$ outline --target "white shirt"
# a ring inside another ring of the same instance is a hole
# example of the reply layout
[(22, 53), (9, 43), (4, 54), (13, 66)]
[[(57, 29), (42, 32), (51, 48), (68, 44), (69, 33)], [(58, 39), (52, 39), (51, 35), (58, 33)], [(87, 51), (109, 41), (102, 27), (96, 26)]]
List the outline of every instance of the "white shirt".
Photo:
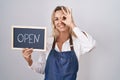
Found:
[[(76, 34), (77, 38), (73, 37), (72, 36), (73, 40), (73, 44), (74, 50), (78, 59), (79, 62), (80, 56), (81, 55), (82, 55), (88, 52), (94, 48), (95, 46), (96, 41), (92, 38), (93, 37), (88, 34), (88, 33), (81, 31), (78, 27), (74, 27), (76, 28), (73, 28), (74, 33)], [(46, 44), (47, 48), (46, 52), (41, 52), (40, 55), (40, 59), (39, 57), (38, 62), (34, 62), (30, 68), (36, 72), (43, 74), (44, 73), (45, 65), (47, 58), (49, 53), (52, 48), (53, 40), (53, 38), (49, 38), (48, 40), (47, 38), (47, 46)], [(67, 41), (66, 41), (63, 43), (61, 51), (70, 51), (71, 49), (70, 48), (70, 44), (68, 39)], [(55, 50), (60, 51), (57, 45), (55, 45)]]

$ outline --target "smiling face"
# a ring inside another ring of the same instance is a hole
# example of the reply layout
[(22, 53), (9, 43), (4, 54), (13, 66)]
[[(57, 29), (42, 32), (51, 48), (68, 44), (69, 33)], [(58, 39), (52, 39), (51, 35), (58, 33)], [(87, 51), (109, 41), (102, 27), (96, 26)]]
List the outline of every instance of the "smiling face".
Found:
[(65, 18), (67, 17), (65, 17), (63, 12), (62, 11), (62, 10), (59, 10), (55, 12), (54, 17), (53, 19), (55, 28), (60, 32), (65, 32), (69, 30), (70, 29), (66, 26), (67, 25), (62, 22), (67, 19)]

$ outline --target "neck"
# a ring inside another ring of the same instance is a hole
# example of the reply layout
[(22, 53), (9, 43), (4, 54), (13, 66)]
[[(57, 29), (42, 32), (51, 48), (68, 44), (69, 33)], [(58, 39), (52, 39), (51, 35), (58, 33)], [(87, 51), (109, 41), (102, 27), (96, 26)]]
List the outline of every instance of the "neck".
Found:
[(69, 32), (60, 32), (58, 38), (57, 37), (57, 42), (64, 42), (69, 39)]

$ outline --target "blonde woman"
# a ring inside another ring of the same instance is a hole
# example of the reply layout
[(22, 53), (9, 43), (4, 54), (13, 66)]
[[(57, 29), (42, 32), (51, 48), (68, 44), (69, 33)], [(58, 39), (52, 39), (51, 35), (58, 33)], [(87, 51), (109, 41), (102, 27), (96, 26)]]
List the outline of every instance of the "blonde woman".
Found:
[(27, 48), (23, 49), (23, 56), (27, 62), (31, 69), (39, 73), (44, 74), (45, 74), (45, 76), (44, 80), (76, 80), (78, 70), (79, 66), (79, 61), (80, 55), (84, 54), (88, 52), (93, 49), (95, 45), (95, 41), (90, 35), (85, 32), (81, 31), (75, 24), (73, 20), (71, 10), (64, 6), (57, 6), (53, 12), (51, 21), (52, 19), (53, 37), (49, 39), (48, 38), (47, 47), (47, 51), (45, 52), (41, 52), (40, 57), (38, 61), (39, 62), (33, 62), (31, 55), (32, 55), (33, 49)]

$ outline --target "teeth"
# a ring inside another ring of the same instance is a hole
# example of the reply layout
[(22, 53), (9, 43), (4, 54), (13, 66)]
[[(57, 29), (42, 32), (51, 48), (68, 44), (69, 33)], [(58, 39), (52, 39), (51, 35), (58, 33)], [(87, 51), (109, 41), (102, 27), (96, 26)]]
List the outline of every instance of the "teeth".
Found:
[(63, 23), (57, 25), (59, 26), (57, 27), (64, 26), (66, 25)]

